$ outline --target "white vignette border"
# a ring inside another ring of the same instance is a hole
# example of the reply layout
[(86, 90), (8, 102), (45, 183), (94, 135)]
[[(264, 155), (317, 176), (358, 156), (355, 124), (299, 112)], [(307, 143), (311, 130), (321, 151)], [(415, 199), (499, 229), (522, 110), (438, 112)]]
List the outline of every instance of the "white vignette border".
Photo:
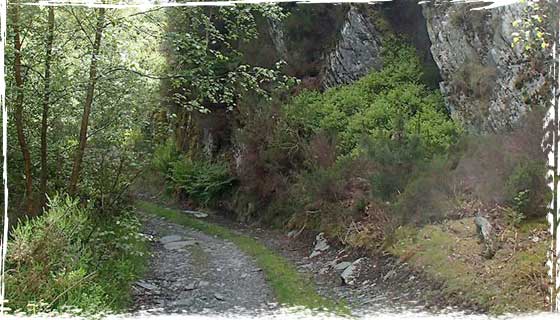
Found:
[[(8, 0), (0, 0), (0, 101), (2, 112), (2, 150), (3, 156), (2, 169), (2, 182), (4, 187), (3, 212), (3, 228), (0, 239), (0, 317), (10, 319), (21, 319), (21, 317), (6, 315), (4, 308), (4, 300), (6, 289), (4, 279), (7, 250), (8, 224), (7, 137), (7, 118), (5, 68), (5, 62), (4, 49), (6, 44), (7, 26), (7, 14)], [(393, 1), (390, 0), (244, 0), (185, 2), (180, 3), (168, 2), (160, 2), (156, 0), (135, 0), (104, 3), (97, 0), (41, 0), (37, 2), (22, 2), (21, 5), (42, 6), (80, 6), (97, 8), (101, 7), (118, 9), (125, 8), (178, 7), (209, 6), (233, 6), (240, 4), (286, 3), (311, 4), (361, 3), (372, 4)], [(115, 319), (128, 319), (138, 317), (145, 319), (241, 319), (309, 319), (318, 317), (322, 319), (335, 319), (340, 317), (325, 314), (321, 315), (287, 309), (278, 313), (246, 316), (232, 314), (216, 315), (121, 315), (106, 316)], [(560, 99), (560, 67), (558, 66), (560, 59), (559, 45), (560, 41), (560, 35), (557, 33), (552, 49), (552, 54), (555, 59), (552, 71), (553, 76), (558, 78), (554, 80), (553, 94), (550, 107), (543, 122), (546, 124), (552, 121), (556, 124), (559, 122), (554, 113), (555, 99)], [(466, 317), (470, 319), (487, 319), (489, 316), (467, 316), (460, 314), (448, 314), (434, 315), (407, 311), (400, 313), (384, 313), (372, 315), (372, 319), (414, 319), (418, 318), (431, 319), (456, 319)], [(531, 319), (558, 319), (558, 314), (547, 313), (528, 315), (507, 315), (502, 318)], [(485, 0), (486, 4), (476, 9), (489, 9), (519, 3), (521, 0)], [(558, 168), (554, 168), (554, 150), (549, 148), (548, 160), (549, 170), (547, 175), (555, 177), (560, 173)], [(36, 318), (67, 318), (72, 316), (53, 314), (33, 317)], [(547, 217), (550, 225), (550, 231), (552, 235), (554, 225), (552, 220), (555, 218), (550, 209)], [(477, 0), (447, 0), (453, 3), (482, 2)], [(547, 264), (549, 268), (549, 276), (553, 278), (552, 269), (553, 262), (549, 257)], [(560, 241), (557, 236), (556, 243), (557, 257), (560, 253)], [(560, 294), (554, 303), (556, 311), (560, 306)], [(560, 284), (560, 274), (557, 269), (556, 282)], [(553, 180), (549, 185), (551, 189), (555, 188)], [(557, 4), (560, 0), (551, 0)], [(552, 201), (548, 208), (553, 208)], [(420, 4), (429, 1), (418, 1)], [(557, 27), (560, 28), (560, 20)], [(559, 190), (553, 190), (558, 194)], [(559, 202), (556, 208), (560, 208)], [(560, 135), (558, 131), (556, 137)], [(369, 314), (364, 317), (369, 318)]]

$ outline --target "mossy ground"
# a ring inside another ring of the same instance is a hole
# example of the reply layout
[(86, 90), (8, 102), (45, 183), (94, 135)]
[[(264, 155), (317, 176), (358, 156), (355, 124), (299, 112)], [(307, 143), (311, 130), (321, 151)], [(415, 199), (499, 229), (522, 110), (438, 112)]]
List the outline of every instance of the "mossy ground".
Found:
[(401, 227), (395, 232), (395, 242), (387, 249), (393, 254), (428, 273), (432, 277), (445, 283), (445, 290), (450, 294), (459, 295), (488, 309), (492, 313), (523, 312), (546, 309), (546, 283), (547, 279), (546, 254), (549, 242), (546, 231), (548, 226), (545, 221), (526, 222), (518, 228), (508, 227), (498, 234), (499, 248), (492, 259), (486, 259), (481, 256), (482, 247), (477, 238), (473, 218), (458, 219), (435, 225), (428, 225), (421, 228)]

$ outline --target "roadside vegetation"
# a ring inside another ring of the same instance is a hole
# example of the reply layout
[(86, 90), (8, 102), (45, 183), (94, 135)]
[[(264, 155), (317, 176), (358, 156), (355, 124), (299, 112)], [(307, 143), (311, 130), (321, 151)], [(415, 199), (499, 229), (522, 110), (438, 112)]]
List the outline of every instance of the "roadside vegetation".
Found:
[[(384, 40), (384, 68), (372, 72), (354, 83), (321, 91), (299, 86), (292, 97), (276, 90), (266, 99), (249, 94), (239, 101), (236, 125), (227, 130), (233, 132), (233, 149), (181, 153), (176, 140), (169, 139), (156, 148), (153, 165), (165, 179), (171, 195), (194, 206), (218, 208), (230, 213), (234, 219), (290, 230), (314, 233), (323, 232), (331, 241), (351, 250), (375, 254), (384, 251), (410, 261), (436, 279), (446, 282), (448, 290), (495, 313), (517, 310), (545, 309), (547, 304), (542, 282), (546, 277), (546, 245), (549, 240), (542, 223), (534, 225), (534, 221), (543, 221), (550, 197), (545, 180), (545, 158), (540, 146), (544, 134), (541, 122), (545, 107), (534, 106), (517, 126), (506, 132), (479, 134), (469, 132), (450, 116), (439, 92), (422, 83), (422, 68), (415, 51), (404, 39), (394, 36)], [(499, 234), (500, 248), (496, 257), (488, 261), (482, 259), (473, 220), (477, 213), (489, 219)], [(460, 240), (445, 227), (458, 222), (465, 226), (460, 232), (464, 244), (458, 252), (452, 244)], [(514, 260), (526, 267), (527, 277), (513, 277)], [(487, 286), (465, 285), (478, 276), (486, 281)], [(463, 261), (452, 264), (458, 268), (445, 268), (449, 259)], [(190, 167), (197, 168), (187, 180), (183, 178)], [(416, 239), (412, 234), (424, 236), (434, 241)], [(493, 268), (509, 271), (502, 273), (487, 270)], [(528, 240), (536, 231), (539, 235)], [(519, 247), (509, 245), (523, 242)]]
[(30, 314), (54, 310), (85, 314), (108, 312), (125, 311), (131, 303), (130, 285), (141, 276), (145, 269), (148, 255), (146, 242), (140, 232), (140, 223), (130, 210), (109, 218), (94, 217), (92, 206), (82, 207), (77, 200), (70, 197), (56, 195), (48, 202), (48, 210), (38, 218), (23, 221), (14, 228), (8, 250), (6, 286), (8, 291), (8, 308), (17, 313), (22, 312)]
[(495, 314), (542, 310), (546, 304), (548, 275), (546, 266), (543, 262), (546, 258), (549, 241), (542, 241), (548, 237), (548, 223), (543, 220), (527, 222), (520, 228), (504, 228), (499, 236), (502, 240), (500, 248), (492, 259), (484, 259), (480, 253), (481, 245), (473, 235), (474, 225), (470, 217), (417, 228), (406, 226), (398, 228), (395, 232), (395, 243), (389, 247), (388, 251), (414, 266), (423, 270), (432, 277), (447, 284), (443, 289), (445, 294), (462, 297), (474, 302)]
[[(8, 140), (9, 234), (5, 278), (6, 306), (14, 313), (32, 314), (54, 311), (93, 315), (92, 314), (128, 311), (132, 302), (131, 284), (141, 276), (147, 264), (148, 249), (140, 230), (141, 226), (131, 207), (130, 184), (141, 174), (148, 150), (143, 133), (158, 97), (158, 80), (141, 77), (128, 69), (141, 74), (157, 71), (163, 59), (158, 50), (159, 29), (151, 20), (157, 12), (139, 14), (133, 10), (107, 10), (99, 8), (41, 7), (20, 6), (17, 0), (8, 10), (8, 33), (6, 48), (6, 72), (8, 119)], [(138, 33), (149, 33), (152, 39), (143, 39)]]
[[(134, 209), (135, 198), (143, 193), (172, 199), (186, 206), (217, 209), (233, 219), (308, 234), (323, 232), (331, 244), (362, 254), (392, 253), (447, 284), (446, 290), (477, 302), (495, 313), (546, 308), (544, 284), (547, 236), (543, 221), (550, 198), (545, 177), (545, 159), (542, 149), (544, 107), (538, 98), (516, 127), (493, 133), (470, 132), (447, 110), (442, 94), (427, 82), (416, 50), (407, 39), (393, 33), (380, 12), (374, 15), (383, 32), (382, 66), (353, 83), (326, 89), (321, 86), (322, 51), (332, 48), (348, 8), (280, 6), (268, 4), (219, 7), (165, 8), (143, 11), (90, 8), (24, 6), (17, 1), (9, 7), (6, 78), (9, 140), (8, 155), (10, 198), (8, 260), (6, 266), (7, 306), (13, 311), (33, 313), (53, 310), (91, 313), (127, 310), (130, 305), (130, 284), (141, 275), (146, 264), (146, 247)], [(281, 303), (346, 313), (348, 307), (318, 296), (310, 279), (303, 277), (288, 262), (249, 237), (142, 201), (136, 207), (175, 222), (231, 241), (257, 260)], [(483, 260), (472, 219), (479, 213), (494, 225), (499, 244), (495, 257)], [(297, 52), (286, 65), (275, 50), (277, 44), (263, 28), (286, 22), (289, 51)], [(472, 94), (470, 86), (483, 86), (475, 95), (488, 95), (487, 85), (466, 66), (454, 78), (462, 94)], [(253, 53), (266, 41), (269, 49)], [(492, 80), (494, 73), (487, 70), (481, 74)]]

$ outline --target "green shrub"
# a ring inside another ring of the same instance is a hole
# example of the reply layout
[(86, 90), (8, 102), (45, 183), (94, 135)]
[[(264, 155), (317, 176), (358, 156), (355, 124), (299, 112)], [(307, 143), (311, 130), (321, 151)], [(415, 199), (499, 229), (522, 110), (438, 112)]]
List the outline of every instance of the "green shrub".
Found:
[[(240, 190), (251, 195), (252, 199), (237, 197), (240, 210), (251, 215), (262, 211), (268, 221), (289, 221), (291, 228), (318, 228), (324, 220), (340, 222), (338, 218), (352, 216), (342, 213), (348, 205), (358, 201), (357, 212), (364, 211), (369, 200), (396, 201), (397, 195), (402, 194), (419, 167), (429, 162), (435, 156), (446, 153), (455, 144), (462, 132), (461, 128), (450, 116), (439, 93), (421, 84), (422, 68), (415, 49), (396, 39), (390, 39), (384, 45), (384, 62), (382, 70), (374, 71), (354, 83), (331, 88), (323, 92), (304, 90), (280, 108), (274, 106), (239, 108), (244, 118), (236, 136), (242, 147), (242, 163), (237, 169), (240, 180)], [(416, 193), (422, 188), (411, 185), (410, 198)], [(365, 187), (356, 181), (367, 181), (369, 177), (372, 184)]]
[(282, 115), (293, 128), (297, 128), (301, 136), (308, 139), (321, 132), (337, 136), (337, 150), (341, 156), (349, 154), (358, 146), (364, 137), (372, 137), (378, 139), (387, 139), (406, 140), (413, 136), (418, 136), (428, 154), (444, 153), (457, 139), (461, 132), (459, 125), (449, 117), (441, 96), (437, 91), (431, 90), (421, 83), (421, 66), (414, 48), (392, 41), (384, 54), (384, 66), (382, 70), (372, 72), (353, 84), (330, 89), (323, 93), (305, 91), (296, 97), (282, 109)]
[(521, 226), (520, 225), (525, 219), (526, 218), (524, 214), (514, 208), (507, 207), (505, 208), (504, 209), (505, 219), (508, 224), (517, 227)]
[(92, 251), (94, 259), (90, 265), (90, 269), (96, 271), (95, 285), (85, 288), (80, 292), (76, 292), (76, 300), (80, 299), (85, 304), (92, 303), (87, 300), (96, 297), (101, 300), (100, 308), (116, 311), (124, 310), (131, 305), (130, 284), (135, 281), (146, 271), (147, 245), (144, 237), (141, 233), (141, 223), (138, 218), (133, 212), (124, 212), (120, 215), (101, 219), (92, 222), (96, 227), (90, 238), (88, 245)]
[(371, 184), (373, 196), (378, 197), (384, 200), (391, 200), (395, 194), (402, 192), (417, 165), (425, 161), (425, 151), (421, 146), (419, 139), (414, 137), (407, 141), (401, 142), (389, 139), (366, 139), (362, 145), (363, 155), (368, 161), (372, 162), (376, 169), (371, 178)]
[(318, 168), (309, 172), (305, 173), (300, 177), (305, 186), (305, 191), (309, 193), (314, 199), (327, 201), (330, 202), (336, 202), (342, 199), (346, 180), (339, 168), (335, 167), (329, 168)]
[(171, 168), (173, 162), (177, 161), (179, 157), (179, 154), (176, 149), (175, 144), (172, 139), (168, 139), (165, 143), (160, 145), (156, 147), (153, 153), (153, 157), (152, 164), (154, 168), (166, 176), (168, 174)]
[(145, 265), (144, 259), (146, 250), (145, 243), (139, 232), (140, 225), (136, 217), (129, 214), (109, 217), (99, 215), (95, 220), (91, 207), (81, 205), (78, 201), (67, 196), (55, 196), (49, 200), (49, 209), (42, 215), (36, 218), (20, 221), (12, 231), (7, 260), (7, 288), (13, 288), (7, 291), (8, 306), (13, 310), (20, 310), (31, 313), (56, 309), (78, 308), (85, 312), (119, 311), (125, 309), (130, 301), (130, 283), (139, 277)]
[(184, 192), (187, 197), (204, 206), (211, 204), (222, 197), (231, 190), (235, 179), (230, 174), (227, 164), (223, 162), (218, 162), (214, 163), (203, 161), (196, 161), (186, 158), (184, 158), (172, 163), (168, 177), (177, 191)]
[(547, 200), (550, 192), (546, 184), (545, 176), (546, 168), (543, 161), (527, 160), (519, 163), (508, 178), (505, 187), (507, 200), (514, 209), (527, 217), (543, 217), (546, 213)]
[(91, 252), (87, 251), (86, 240), (86, 235), (90, 232), (88, 222), (88, 209), (80, 208), (78, 201), (67, 197), (63, 198), (56, 196), (50, 200), (49, 209), (45, 214), (34, 219), (28, 219), (20, 222), (13, 230), (12, 235), (13, 239), (9, 244), (7, 261), (9, 270), (7, 280), (7, 286), (18, 290), (8, 290), (8, 299), (12, 308), (27, 308), (28, 303), (42, 304), (42, 309), (52, 303), (58, 305), (65, 302), (67, 296), (59, 297), (63, 293), (86, 279), (87, 273), (87, 266), (91, 258)]

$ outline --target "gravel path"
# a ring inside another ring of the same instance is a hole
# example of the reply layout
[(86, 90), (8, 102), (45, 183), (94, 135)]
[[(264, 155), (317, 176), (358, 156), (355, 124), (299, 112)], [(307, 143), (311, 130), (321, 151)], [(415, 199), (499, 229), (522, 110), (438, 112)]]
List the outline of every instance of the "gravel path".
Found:
[[(387, 255), (347, 253), (342, 248), (330, 247), (321, 254), (311, 258), (310, 256), (314, 250), (314, 234), (301, 235), (294, 238), (284, 233), (273, 230), (245, 225), (214, 216), (209, 216), (210, 221), (225, 226), (230, 229), (254, 238), (291, 261), (297, 268), (299, 272), (312, 276), (319, 294), (336, 301), (345, 300), (354, 316), (371, 315), (377, 315), (382, 313), (419, 312), (427, 312), (432, 314), (453, 313), (480, 314), (485, 312), (482, 308), (459, 296), (448, 296), (442, 289), (442, 283), (436, 282), (420, 271), (415, 270), (406, 263)], [(359, 259), (364, 259), (365, 263), (361, 265), (360, 271), (356, 273), (354, 284), (344, 284), (341, 279), (342, 270), (334, 266), (341, 261), (353, 262)]]
[(151, 256), (149, 270), (143, 279), (134, 284), (134, 312), (156, 314), (179, 313), (213, 314), (229, 312), (242, 313), (252, 313), (276, 308), (273, 295), (266, 283), (262, 270), (258, 268), (253, 260), (238, 249), (233, 243), (169, 222), (162, 218), (146, 214), (141, 214), (144, 226), (144, 233), (151, 238)]

